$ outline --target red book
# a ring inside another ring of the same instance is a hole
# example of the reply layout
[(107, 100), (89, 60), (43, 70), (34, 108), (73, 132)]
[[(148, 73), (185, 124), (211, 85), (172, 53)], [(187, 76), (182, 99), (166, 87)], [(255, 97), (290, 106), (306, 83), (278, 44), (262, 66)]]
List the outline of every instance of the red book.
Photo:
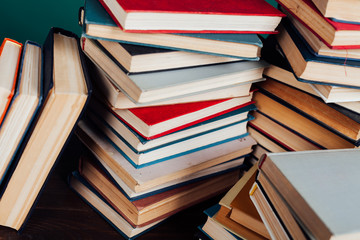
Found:
[(225, 1), (221, 0), (185, 0), (181, 1), (173, 0), (150, 0), (146, 1), (142, 0), (134, 0), (130, 1), (124, 0), (99, 0), (104, 7), (114, 20), (124, 31), (139, 32), (189, 32), (216, 33), (214, 32), (231, 33), (239, 32), (246, 33), (273, 33), (284, 14), (272, 6), (264, 0), (229, 0)]
[(0, 126), (5, 116), (7, 111), (7, 110), (14, 95), (16, 83), (17, 81), (18, 71), (22, 50), (22, 44), (14, 40), (7, 38), (5, 38), (0, 48)]
[[(360, 24), (355, 24), (340, 22), (336, 22), (328, 18), (324, 17), (321, 13), (316, 7), (311, 0), (276, 0), (288, 12), (288, 16), (291, 18), (295, 17), (301, 22), (329, 47), (336, 49), (356, 49), (360, 48)], [(296, 12), (292, 11), (292, 10), (296, 9)]]
[(153, 139), (182, 129), (226, 113), (246, 106), (252, 104), (251, 95), (250, 96), (235, 98), (200, 102), (169, 105), (128, 109), (121, 109), (113, 110), (113, 113), (130, 127), (146, 139)]

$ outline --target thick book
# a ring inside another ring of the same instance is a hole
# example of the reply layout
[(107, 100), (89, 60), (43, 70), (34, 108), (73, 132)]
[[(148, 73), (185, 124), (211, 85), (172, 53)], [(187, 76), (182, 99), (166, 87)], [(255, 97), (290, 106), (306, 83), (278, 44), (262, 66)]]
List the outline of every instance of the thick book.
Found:
[(2, 124), (0, 134), (0, 154), (1, 158), (0, 165), (0, 185), (6, 173), (10, 166), (16, 155), (19, 155), (21, 150), (26, 143), (27, 136), (31, 133), (30, 129), (41, 105), (43, 100), (42, 67), (43, 63), (42, 56), (42, 47), (35, 42), (27, 41), (24, 45), (21, 63), (18, 72), (18, 77), (16, 91), (9, 107), (5, 118)]
[(266, 199), (270, 204), (274, 210), (277, 214), (279, 219), (280, 219), (282, 224), (292, 238), (293, 239), (305, 240), (307, 237), (301, 227), (298, 223), (291, 211), (288, 207), (287, 204), (265, 175), (259, 172), (256, 178), (256, 182), (261, 188), (265, 194), (267, 198)]
[[(78, 173), (85, 179), (89, 180), (98, 178), (97, 175), (104, 175), (111, 180), (124, 195), (128, 199), (131, 201), (141, 199), (179, 187), (206, 179), (238, 169), (239, 170), (243, 170), (246, 166), (244, 162), (245, 157), (240, 157), (211, 166), (211, 163), (205, 167), (201, 166), (197, 169), (185, 168), (178, 165), (180, 164), (173, 164), (172, 168), (169, 167), (169, 173), (165, 172), (166, 171), (160, 172), (163, 167), (155, 165), (146, 170), (145, 169), (139, 170), (130, 170), (128, 174), (134, 176), (134, 181), (139, 181), (141, 177), (136, 176), (144, 173), (149, 174), (148, 178), (150, 179), (152, 174), (153, 179), (158, 178), (172, 178), (174, 179), (159, 185), (153, 185), (156, 187), (151, 187), (145, 190), (137, 191), (136, 192), (131, 189), (130, 185), (125, 177), (120, 174), (115, 172), (117, 169), (110, 168), (108, 164), (101, 159), (93, 155), (87, 150), (80, 159)], [(180, 179), (174, 176), (180, 173)], [(184, 168), (187, 172), (182, 172)], [(124, 168), (126, 171), (126, 166)]]
[(14, 40), (7, 38), (5, 38), (2, 43), (0, 47), (0, 100), (1, 98), (0, 105), (0, 127), (1, 125), (14, 94), (17, 80), (18, 70), (22, 52), (22, 44)]
[(114, 85), (104, 72), (95, 65), (92, 65), (93, 74), (94, 78), (93, 82), (96, 87), (99, 91), (97, 96), (107, 102), (114, 109), (126, 109), (142, 107), (157, 106), (184, 103), (196, 102), (213, 100), (237, 97), (243, 97), (251, 95), (251, 88), (252, 84), (263, 80), (265, 79), (259, 79), (252, 81), (238, 84), (225, 88), (216, 89), (202, 93), (177, 98), (168, 100), (152, 102), (148, 103), (137, 103), (129, 99), (127, 95), (120, 89)]
[(186, 176), (212, 166), (238, 158), (242, 158), (253, 150), (250, 148), (257, 143), (249, 136), (211, 147), (195, 152), (180, 156), (176, 158), (160, 162), (156, 164), (145, 165), (140, 168), (134, 168), (137, 166), (128, 161), (110, 142), (102, 138), (100, 133), (90, 129), (86, 132), (82, 131), (79, 127), (75, 132), (79, 138), (90, 151), (101, 161), (108, 165), (114, 171), (118, 173), (120, 178), (135, 192), (145, 191), (152, 188)]
[(139, 167), (140, 167), (146, 164), (151, 164), (157, 162), (165, 161), (176, 157), (194, 152), (213, 146), (217, 145), (237, 139), (243, 138), (248, 134), (246, 129), (247, 123), (254, 118), (250, 115), (249, 117), (233, 124), (197, 134), (190, 137), (181, 139), (178, 141), (143, 151), (139, 151), (133, 148), (127, 141), (128, 140), (105, 124), (106, 123), (97, 118), (89, 118), (80, 125), (78, 126), (83, 129), (90, 128), (96, 128), (103, 133), (103, 137), (107, 140), (124, 155), (125, 158), (134, 163)]
[(281, 221), (276, 213), (276, 210), (272, 208), (272, 207), (268, 200), (266, 195), (256, 182), (254, 182), (248, 194), (258, 213), (261, 217), (262, 221), (266, 227), (267, 230), (272, 239), (291, 239), (288, 233), (284, 227), (281, 223)]
[(153, 139), (158, 138), (196, 124), (244, 107), (253, 104), (250, 96), (242, 98), (236, 98), (199, 102), (160, 106), (129, 109), (117, 109), (112, 111), (115, 116), (120, 119), (136, 132), (146, 139)]
[(264, 68), (267, 64), (262, 61), (246, 61), (223, 63), (210, 65), (160, 71), (140, 73), (125, 73), (116, 60), (107, 55), (102, 49), (97, 46), (93, 40), (84, 38), (81, 42), (84, 51), (95, 64), (107, 74), (108, 78), (116, 87), (124, 92), (132, 101), (141, 103), (161, 101), (171, 99), (187, 96), (228, 87), (238, 84), (260, 79), (262, 78), (262, 73)]
[(117, 185), (109, 178), (107, 174), (100, 170), (100, 174), (94, 174), (89, 178), (85, 178), (113, 207), (120, 214), (133, 226), (145, 226), (147, 225), (174, 214), (190, 206), (205, 200), (227, 190), (236, 182), (239, 177), (239, 168), (228, 172), (207, 178), (203, 180), (197, 181), (170, 189), (163, 192), (153, 194), (144, 198), (132, 200), (127, 198), (122, 189), (119, 189)]
[(359, 208), (357, 207), (359, 195), (359, 176), (358, 172), (359, 166), (359, 151), (355, 149), (341, 149), (337, 150), (326, 150), (279, 153), (270, 153), (264, 156), (259, 163), (259, 170), (266, 176), (286, 202), (300, 224), (306, 229), (307, 234), (317, 239), (357, 239), (360, 235), (360, 225), (357, 219), (359, 214)]
[(360, 14), (359, 16), (360, 9), (360, 5), (359, 1), (355, 0), (313, 0), (313, 2), (322, 14), (324, 16), (328, 18), (334, 18), (338, 20), (344, 21), (355, 22), (359, 23), (360, 21)]
[(96, 192), (94, 188), (84, 182), (80, 180), (74, 175), (69, 178), (69, 185), (78, 195), (107, 221), (112, 226), (124, 237), (128, 239), (133, 239), (139, 236), (154, 227), (166, 219), (163, 219), (143, 227), (133, 227), (113, 208)]
[(352, 119), (352, 118), (345, 115), (333, 108), (329, 106), (320, 99), (313, 97), (313, 96), (273, 80), (268, 80), (257, 86), (263, 91), (274, 99), (291, 109), (308, 118), (351, 142), (357, 146), (359, 145), (360, 131), (360, 124)]
[[(172, 144), (205, 132), (213, 131), (213, 130), (231, 125), (247, 119), (249, 111), (257, 109), (256, 108), (255, 104), (250, 104), (245, 106), (228, 112), (204, 121), (194, 124), (190, 126), (154, 139), (147, 139), (145, 138), (134, 130), (125, 122), (121, 119), (117, 117), (115, 113), (107, 106), (100, 103), (94, 97), (89, 105), (89, 111), (86, 112), (90, 119), (96, 120), (100, 121), (112, 130), (115, 134), (120, 135), (135, 151), (141, 152), (161, 147), (168, 144)], [(252, 98), (246, 97), (245, 103)]]
[(177, 50), (189, 51), (229, 57), (243, 58), (257, 60), (260, 56), (259, 54), (262, 44), (257, 34), (219, 34), (203, 33), (199, 34), (193, 33), (170, 34), (154, 33), (135, 33), (125, 32), (120, 29), (97, 0), (86, 0), (83, 14), (79, 14), (79, 22), (82, 22), (83, 28), (83, 36), (90, 38), (110, 40), (133, 44)]
[(57, 28), (52, 28), (50, 31), (43, 47), (44, 69), (43, 74), (44, 82), (44, 103), (41, 108), (33, 130), (12, 174), (11, 175), (1, 199), (0, 208), (0, 225), (6, 226), (19, 230), (23, 225), (40, 194), (64, 146), (87, 102), (89, 94), (91, 93), (91, 86), (88, 80), (87, 75), (86, 65), (84, 65), (83, 57), (76, 34)]
[(336, 22), (330, 19), (323, 16), (319, 11), (311, 0), (277, 0), (286, 10), (288, 12), (295, 17), (314, 33), (319, 38), (326, 44), (331, 48), (350, 49), (354, 49), (359, 48), (360, 44), (360, 25), (347, 23)]
[(107, 0), (100, 0), (100, 2), (120, 28), (125, 31), (134, 32), (198, 32), (202, 33), (211, 32), (217, 33), (219, 32), (230, 33), (234, 32), (239, 33), (246, 33), (250, 32), (259, 33), (270, 33), (274, 32), (283, 15), (282, 13), (264, 0), (243, 0), (239, 1), (233, 0), (229, 1), (225, 4), (219, 0), (214, 1), (210, 3), (205, 0), (200, 0), (195, 2), (187, 0), (180, 3), (176, 1), (149, 1), (145, 2), (141, 1)]
[(306, 45), (306, 41), (302, 38), (298, 32), (289, 21), (283, 21), (281, 26), (285, 27), (280, 30), (280, 33), (277, 38), (281, 48), (299, 81), (321, 84), (326, 84), (338, 86), (359, 88), (360, 86), (359, 81), (360, 61), (356, 60), (324, 57), (315, 56)]
[(195, 52), (175, 50), (131, 44), (123, 43), (115, 41), (104, 40), (98, 39), (100, 40), (94, 41), (108, 56), (112, 57), (125, 72), (134, 73), (155, 71), (181, 68), (197, 66), (236, 61), (240, 61), (241, 59), (230, 57), (225, 57), (208, 54), (204, 54)]
[(325, 127), (317, 123), (305, 116), (283, 104), (264, 92), (259, 92), (259, 91), (254, 94), (254, 101), (256, 101), (258, 110), (265, 114), (271, 118), (275, 121), (290, 129), (299, 135), (310, 141), (315, 143), (322, 148), (331, 149), (352, 148), (356, 147), (353, 143), (342, 137)]

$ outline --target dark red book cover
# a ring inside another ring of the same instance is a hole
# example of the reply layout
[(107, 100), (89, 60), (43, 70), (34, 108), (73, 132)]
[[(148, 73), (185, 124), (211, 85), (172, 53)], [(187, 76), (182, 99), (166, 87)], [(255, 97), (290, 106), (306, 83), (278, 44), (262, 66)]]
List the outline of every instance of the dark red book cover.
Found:
[[(137, 108), (125, 110), (130, 112), (150, 127), (157, 124), (185, 115), (199, 111), (216, 105), (231, 99), (222, 99), (220, 100), (215, 100), (199, 102), (188, 103), (169, 105), (149, 107)], [(135, 131), (142, 136), (147, 139), (153, 139), (185, 128), (221, 115), (240, 108), (255, 103), (251, 101), (244, 104), (238, 105), (231, 108), (222, 110), (214, 113), (208, 116), (203, 116), (199, 115), (197, 119), (190, 122), (185, 122), (169, 130), (165, 130), (161, 133), (151, 136), (145, 136), (132, 126), (131, 123), (122, 118), (118, 113), (121, 112), (113, 112), (113, 113)]]
[[(128, 13), (133, 12), (167, 13), (190, 14), (227, 15), (259, 16), (285, 17), (285, 15), (280, 11), (264, 0), (229, 0), (225, 1), (221, 0), (185, 0), (181, 1), (175, 0), (151, 0), (147, 1), (141, 0), (134, 0), (130, 1), (124, 0), (116, 0), (119, 5)], [(104, 0), (98, 0), (103, 6), (112, 18), (122, 30), (132, 32), (150, 32), (149, 30), (131, 30), (123, 28), (107, 5)], [(166, 33), (167, 32), (197, 32), (199, 31), (175, 30), (151, 30), (151, 32)], [(225, 33), (222, 31), (203, 30), (202, 33), (213, 33), (220, 32)], [(231, 33), (240, 32), (230, 30), (225, 32)], [(243, 31), (240, 33), (254, 33), (251, 31)], [(257, 32), (260, 33), (274, 33), (274, 31), (266, 32)]]

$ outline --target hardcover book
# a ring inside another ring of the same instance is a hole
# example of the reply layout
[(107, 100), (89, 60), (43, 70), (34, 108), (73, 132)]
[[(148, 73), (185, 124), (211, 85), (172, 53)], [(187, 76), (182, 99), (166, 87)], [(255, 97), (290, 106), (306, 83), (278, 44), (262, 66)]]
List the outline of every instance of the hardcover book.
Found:
[(210, 5), (209, 1), (201, 0), (195, 2), (187, 0), (180, 3), (176, 1), (133, 1), (129, 2), (121, 0), (100, 0), (101, 3), (113, 19), (123, 31), (144, 32), (222, 32), (228, 33), (230, 32), (245, 33), (249, 32), (264, 33), (269, 33), (273, 32), (280, 21), (283, 14), (264, 0), (254, 0), (228, 1), (226, 5), (221, 1), (212, 1)]
[(31, 135), (18, 161), (16, 166), (9, 179), (0, 203), (0, 225), (6, 226), (18, 230), (23, 226), (32, 208), (36, 202), (54, 165), (86, 104), (89, 95), (91, 91), (91, 87), (87, 77), (87, 72), (82, 53), (78, 43), (78, 39), (76, 35), (61, 29), (56, 28), (52, 28), (49, 33), (44, 45), (43, 57), (45, 65), (43, 73), (44, 79), (44, 102)]
[(117, 41), (124, 43), (128, 43), (147, 46), (163, 48), (175, 50), (179, 50), (231, 57), (257, 60), (260, 56), (259, 54), (262, 44), (259, 38), (256, 34), (219, 34), (203, 33), (199, 34), (193, 33), (179, 33), (175, 34), (155, 33), (135, 33), (125, 32), (120, 29), (97, 0), (86, 0), (83, 14), (80, 14), (79, 22), (82, 22), (83, 28), (83, 35), (84, 37)]
[(353, 0), (313, 0), (313, 2), (319, 10), (323, 15), (324, 16), (328, 18), (334, 18), (343, 21), (357, 22), (358, 24), (360, 21), (360, 14), (359, 16), (360, 9), (360, 5), (359, 1)]
[[(348, 49), (354, 49), (359, 48), (360, 44), (360, 25), (347, 23), (336, 22), (330, 19), (323, 16), (319, 11), (311, 0), (277, 0), (289, 13), (295, 17), (307, 27), (315, 34), (326, 44), (331, 48)], [(296, 12), (292, 11), (296, 9)]]
[(348, 59), (342, 59), (316, 56), (309, 51), (305, 41), (291, 24), (289, 21), (283, 21), (282, 24), (285, 27), (280, 30), (280, 33), (277, 38), (281, 48), (299, 81), (321, 84), (326, 84), (344, 87), (355, 87), (359, 88), (360, 84), (358, 84), (360, 69), (360, 61)]
[(0, 131), (0, 154), (1, 158), (0, 165), (0, 185), (16, 154), (18, 156), (26, 143), (25, 139), (31, 134), (30, 130), (36, 116), (43, 100), (42, 98), (43, 94), (42, 71), (42, 47), (36, 43), (28, 41), (24, 44), (24, 51), (19, 69), (16, 91), (6, 115)]
[(312, 151), (277, 153), (270, 153), (264, 156), (259, 163), (259, 169), (266, 176), (286, 202), (296, 218), (310, 236), (319, 239), (357, 239), (360, 235), (360, 227), (358, 219), (359, 213), (358, 203), (359, 183), (360, 181), (358, 172), (359, 166), (359, 151), (354, 149), (340, 149), (338, 150), (328, 150)]
[(0, 47), (0, 100), (1, 98), (0, 105), (0, 127), (4, 118), (13, 96), (14, 95), (17, 77), (18, 70), (22, 52), (22, 44), (14, 40), (7, 38), (5, 38), (2, 43)]

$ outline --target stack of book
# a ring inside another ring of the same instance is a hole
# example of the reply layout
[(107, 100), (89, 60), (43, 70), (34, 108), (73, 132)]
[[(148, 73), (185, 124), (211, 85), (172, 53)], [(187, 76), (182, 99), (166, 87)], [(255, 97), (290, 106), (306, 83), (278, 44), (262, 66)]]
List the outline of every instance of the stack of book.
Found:
[(349, 239), (358, 239), (360, 235), (360, 225), (358, 220), (359, 212), (358, 202), (360, 185), (358, 172), (360, 151), (355, 149), (338, 149), (334, 150), (317, 150), (297, 152), (271, 153), (264, 155), (258, 164), (259, 172), (250, 191), (250, 197), (261, 217), (272, 239), (334, 239), (338, 238)]
[(246, 156), (250, 154), (256, 142), (247, 134), (247, 123), (254, 118), (248, 112), (255, 109), (251, 89), (253, 83), (263, 81), (262, 76), (266, 63), (259, 60), (262, 43), (256, 33), (273, 33), (284, 14), (262, 0), (243, 1), (231, 1), (225, 5), (219, 1), (213, 1), (211, 5), (206, 1), (169, 2), (165, 1), (107, 1), (87, 0), (79, 18), (84, 30), (80, 41), (83, 50), (93, 64), (92, 75), (95, 97), (91, 100), (85, 119), (79, 123), (76, 134), (87, 149), (81, 159), (78, 170), (74, 172), (70, 180), (70, 186), (87, 202), (103, 216), (121, 233), (128, 237), (135, 237), (183, 209), (227, 190), (237, 182)]
[(1, 116), (0, 145), (0, 225), (9, 227), (18, 230), (23, 227), (43, 188), (51, 170), (55, 164), (71, 133), (88, 101), (92, 89), (88, 78), (84, 55), (80, 48), (79, 39), (75, 34), (58, 28), (52, 28), (43, 46), (28, 40), (25, 45), (9, 39), (4, 39), (0, 52), (0, 87), (1, 97), (0, 112)]
[[(253, 114), (256, 120), (251, 122), (249, 131), (259, 144), (256, 154), (258, 158), (265, 152), (302, 151), (306, 150), (355, 148), (359, 146), (359, 137), (360, 123), (359, 119), (360, 81), (360, 27), (359, 23), (346, 18), (337, 19), (342, 14), (329, 16), (323, 14), (327, 8), (331, 8), (332, 2), (318, 0), (314, 1), (304, 0), (291, 1), (279, 0), (280, 6), (283, 11), (288, 17), (281, 22), (278, 35), (268, 38), (262, 53), (263, 58), (272, 65), (263, 71), (268, 80), (258, 84), (259, 91), (253, 95), (259, 111)], [(342, 5), (339, 11), (343, 8), (351, 8), (352, 3), (348, 2)], [(333, 8), (331, 15), (336, 12)], [(298, 9), (293, 13), (291, 9)]]
[(203, 226), (199, 226), (200, 231), (212, 239), (270, 239), (270, 235), (249, 195), (249, 192), (252, 186), (255, 182), (258, 170), (257, 164), (254, 164), (225, 195), (217, 204), (204, 211), (207, 216), (207, 219)]

